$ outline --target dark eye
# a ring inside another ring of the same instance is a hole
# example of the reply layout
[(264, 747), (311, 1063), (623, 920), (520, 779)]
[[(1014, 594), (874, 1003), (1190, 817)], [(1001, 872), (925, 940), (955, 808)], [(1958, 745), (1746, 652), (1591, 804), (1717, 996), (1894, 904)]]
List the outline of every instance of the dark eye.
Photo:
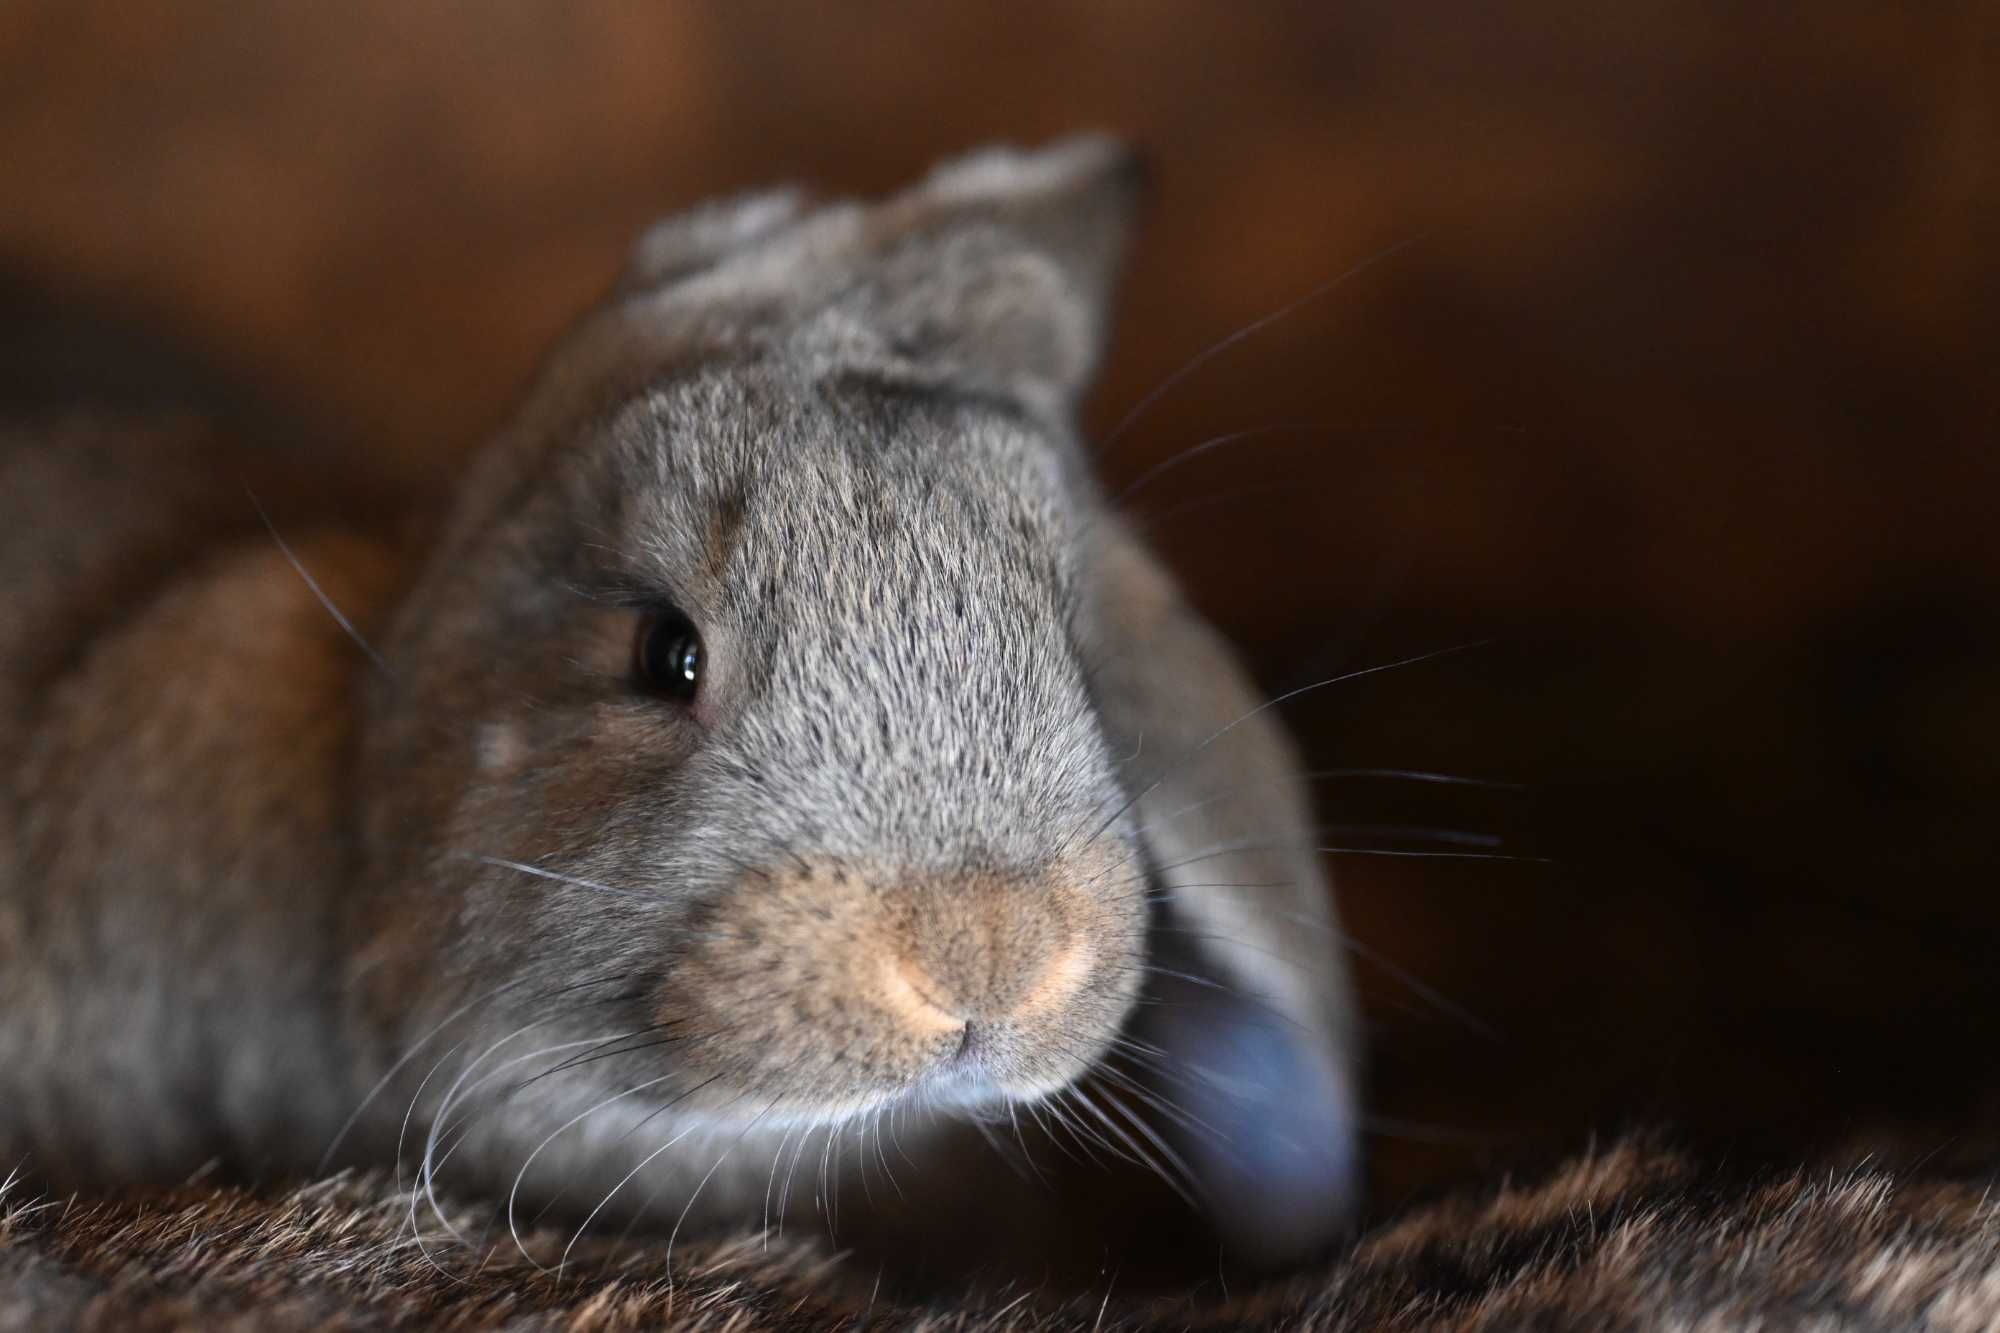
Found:
[(638, 682), (645, 689), (682, 702), (691, 701), (695, 696), (703, 667), (703, 650), (699, 634), (689, 618), (675, 609), (647, 614), (640, 623), (635, 644), (634, 669)]

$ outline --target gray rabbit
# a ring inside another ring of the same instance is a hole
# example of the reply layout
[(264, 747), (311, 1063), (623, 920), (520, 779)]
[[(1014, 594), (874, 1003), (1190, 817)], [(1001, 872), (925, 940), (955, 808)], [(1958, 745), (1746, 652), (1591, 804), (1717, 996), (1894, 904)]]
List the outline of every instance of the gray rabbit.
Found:
[(0, 751), (10, 783), (0, 823), (0, 1161), (59, 1188), (174, 1179), (215, 1158), (246, 1172), (303, 1172), (321, 1161), (403, 1163), (424, 1188), (688, 1228), (768, 1223), (802, 1154), (824, 1175), (864, 1171), (891, 1133), (905, 1174), (949, 1181), (968, 1125), (1052, 1120), (1156, 1166), (1195, 1197), (1239, 1257), (1278, 1262), (1324, 1243), (1351, 1212), (1356, 1180), (1353, 1013), (1297, 763), (1261, 695), (1095, 486), (1072, 417), (1098, 357), (1138, 186), (1130, 156), (1109, 140), (1082, 137), (1033, 152), (983, 151), (871, 206), (765, 193), (667, 219), (643, 238), (616, 289), (561, 340), (511, 423), (475, 456), (439, 513), (361, 525), (326, 459), (304, 453), (246, 492), (274, 462), (192, 421), (79, 411), (0, 426), (0, 572), (6, 577)]

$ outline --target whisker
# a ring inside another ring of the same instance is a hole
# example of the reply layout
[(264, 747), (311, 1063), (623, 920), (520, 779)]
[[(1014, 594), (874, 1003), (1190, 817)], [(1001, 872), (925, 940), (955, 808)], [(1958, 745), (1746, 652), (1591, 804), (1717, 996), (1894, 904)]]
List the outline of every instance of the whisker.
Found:
[(1460, 785), (1502, 791), (1525, 791), (1530, 788), (1524, 783), (1418, 770), (1390, 768), (1350, 767), (1310, 770), (1301, 775), (1308, 780), (1388, 779), (1447, 785)]
[(823, 1216), (827, 1219), (829, 1235), (837, 1230), (837, 1203), (834, 1192), (829, 1186), (829, 1173), (833, 1136), (833, 1126), (829, 1125), (823, 1139), (816, 1199)]
[[(1485, 846), (1499, 845), (1503, 839), (1493, 835), (1406, 825), (1321, 824), (1313, 827), (1315, 832), (1324, 836), (1370, 836), (1414, 838), (1428, 838), (1441, 841), (1456, 841)], [(1134, 838), (1143, 839), (1147, 834), (1175, 826), (1180, 820), (1197, 811), (1237, 797), (1241, 791), (1230, 790), (1218, 792), (1147, 820), (1133, 829)], [(1172, 867), (1152, 867), (1157, 870)]]
[(888, 1160), (883, 1145), (883, 1125), (890, 1117), (889, 1107), (877, 1107), (873, 1117), (873, 1123), (875, 1138), (875, 1153), (878, 1161), (888, 1182), (900, 1198), (904, 1197), (899, 1183), (894, 1176), (892, 1164)]
[[(1302, 912), (1265, 904), (1259, 908), (1267, 914), (1318, 931), (1379, 969), (1448, 1016), (1456, 1019), (1490, 1040), (1501, 1040), (1500, 1034), (1461, 1005), (1350, 933), (1327, 921)], [(1178, 933), (1196, 933), (1192, 928), (1158, 925), (1151, 928)], [(1246, 886), (1217, 883), (1200, 886), (1206, 888), (1269, 887), (1265, 885)], [(1213, 936), (1217, 940), (1240, 946), (1257, 948), (1245, 941)]]
[[(1328, 854), (1433, 856), (1552, 863), (1550, 858), (1490, 852), (1462, 853), (1390, 848), (1356, 848), (1348, 846), (1325, 846), (1297, 839), (1279, 838), (1245, 838), (1210, 844), (1177, 860), (1149, 866), (1145, 878), (1241, 852), (1290, 850)], [(1309, 831), (1320, 836), (1350, 833), (1409, 839), (1429, 838), (1465, 846), (1494, 846), (1503, 841), (1495, 836), (1460, 831), (1408, 826), (1321, 825)], [(1132, 881), (1115, 881), (1111, 887)]]
[(440, 1056), (418, 1085), (405, 1112), (399, 1132), (394, 1160), (397, 1189), (401, 1190), (401, 1172), (403, 1157), (403, 1146), (406, 1140), (411, 1121), (428, 1083), (451, 1057), (463, 1048), (467, 1039), (461, 1039)]
[(1532, 864), (1557, 864), (1554, 858), (1528, 855), (1482, 852), (1463, 852), (1333, 846), (1320, 846), (1311, 850), (1330, 855), (1423, 859), (1468, 860), (1509, 862)]
[[(1490, 645), (1494, 640), (1486, 639), (1451, 646), (1389, 662), (1343, 672), (1308, 683), (1272, 697), (1237, 716), (1171, 762), (1167, 768), (1148, 785), (1130, 797), (1106, 819), (1083, 845), (1089, 846), (1136, 804), (1157, 789), (1186, 763), (1244, 723), (1269, 710), (1305, 694), (1337, 684), (1392, 670), (1414, 665)], [(1073, 834), (1063, 844), (1065, 851), (1074, 838)]]
[[(1335, 845), (1304, 844), (1288, 839), (1256, 839), (1220, 844), (1172, 863), (1152, 868), (1153, 873), (1114, 883), (1110, 887), (1149, 882), (1157, 874), (1248, 851), (1291, 849), (1325, 855), (1363, 856), (1414, 859), (1470, 860), (1552, 865), (1558, 862), (1553, 858), (1521, 854), (1475, 851), (1440, 851), (1419, 849), (1369, 848)], [(1149, 895), (1152, 901), (1170, 901), (1175, 893), (1203, 887), (1282, 887), (1290, 881), (1195, 885), (1162, 882), (1161, 892)]]
[(779, 1201), (779, 1210), (781, 1218), (789, 1212), (792, 1187), (798, 1165), (809, 1138), (810, 1126), (801, 1126), (800, 1136), (788, 1163), (784, 1182)]
[[(496, 987), (463, 1003), (421, 1037), (399, 1056), (369, 1090), (341, 1125), (319, 1160), (316, 1173), (325, 1175), (337, 1150), (367, 1108), (387, 1087), (420, 1050), (447, 1028), (480, 1005), (491, 1001), (507, 991), (528, 983), (528, 978), (520, 978)], [(567, 985), (545, 993), (538, 998), (547, 999), (627, 977), (630, 973), (618, 972)]]
[(722, 1075), (718, 1073), (709, 1076), (689, 1088), (679, 1096), (656, 1108), (620, 1136), (619, 1143), (629, 1139), (655, 1118), (719, 1081)]
[[(764, 1197), (762, 1239), (764, 1247), (767, 1251), (771, 1234), (772, 1200), (776, 1185), (778, 1166), (790, 1141), (794, 1127), (788, 1127), (774, 1149)], [(782, 1235), (783, 1215), (782, 1208), (779, 1215), (779, 1228)]]
[[(465, 1244), (464, 1239), (443, 1215), (435, 1194), (436, 1173), (464, 1141), (465, 1135), (461, 1134), (442, 1159), (435, 1159), (436, 1151), (446, 1130), (443, 1125), (461, 1098), (460, 1089), (466, 1079), (498, 1049), (537, 1027), (546, 1026), (553, 1018), (546, 1018), (524, 1025), (490, 1045), (462, 1070), (433, 1115), (418, 1173), (417, 1182), (437, 1219), (458, 1243)], [(516, 1065), (557, 1051), (594, 1043), (600, 1038), (562, 1043), (506, 1061), (484, 1075), (463, 1094), (468, 1097)], [(465, 1126), (467, 1132), (476, 1112), (456, 1123), (453, 1127)], [(412, 1188), (412, 1212), (415, 1208), (417, 1189)]]
[(660, 897), (550, 870), (530, 864), (490, 855), (465, 854), (470, 859), (492, 867), (505, 869), (563, 884), (587, 889), (610, 895), (637, 899), (653, 906), (664, 906)]
[(1204, 348), (1144, 396), (1118, 420), (1096, 452), (1101, 461), (1125, 434), (1153, 405), (1202, 367), (1229, 349), (1327, 295), (1376, 265), (1389, 259), (1422, 240), (1427, 233), (1420, 232), (1378, 251), (1277, 309), (1257, 319)]
[(1175, 453), (1147, 468), (1111, 498), (1113, 506), (1123, 506), (1133, 494), (1143, 489), (1162, 475), (1215, 449), (1250, 440), (1286, 434), (1331, 434), (1340, 432), (1340, 427), (1307, 423), (1277, 423), (1214, 436)]
[(659, 1032), (666, 1024), (658, 1024), (604, 1040), (593, 1049), (567, 1059), (524, 1080), (516, 1091), (523, 1089), (542, 1079), (599, 1061), (642, 1052), (673, 1044), (681, 1039), (675, 1036), (665, 1036), (616, 1049), (619, 1042)]
[(1314, 827), (1311, 831), (1322, 836), (1345, 837), (1376, 837), (1393, 840), (1430, 841), (1469, 847), (1497, 847), (1503, 845), (1505, 839), (1497, 835), (1413, 825), (1322, 824)]
[[(1192, 1193), (1202, 1193), (1199, 1177), (1164, 1138), (1120, 1097), (1107, 1096), (1105, 1100), (1111, 1108), (1133, 1125), (1180, 1174)], [(1203, 1132), (1228, 1156), (1236, 1158), (1233, 1143), (1221, 1132), (1156, 1096), (1133, 1081), (1120, 1076), (1128, 1095), (1135, 1095), (1190, 1130)]]
[[(676, 1075), (668, 1074), (645, 1082), (606, 1098), (574, 1116), (543, 1139), (523, 1162), (510, 1187), (506, 1212), (509, 1229), (519, 1250), (539, 1271), (550, 1271), (530, 1257), (521, 1240), (516, 1223), (516, 1200), (521, 1184), (537, 1157), (559, 1136), (586, 1118), (624, 1098), (671, 1080)], [(674, 1100), (683, 1100), (705, 1084), (701, 1084)], [(560, 1199), (562, 1190), (555, 1196)]]
[(1152, 538), (1173, 524), (1193, 514), (1229, 506), (1249, 499), (1293, 495), (1298, 491), (1296, 483), (1268, 482), (1236, 486), (1218, 491), (1204, 493), (1129, 520), (1136, 532)]
[(681, 1212), (669, 1236), (665, 1251), (664, 1264), (671, 1280), (671, 1262), (673, 1250), (680, 1230), (706, 1185), (727, 1158), (755, 1128), (777, 1103), (776, 1098), (746, 1124), (743, 1130), (720, 1155), (698, 1183)]
[[(1081, 1106), (1091, 1114), (1128, 1149), (1136, 1163), (1154, 1172), (1190, 1207), (1199, 1207), (1195, 1198), (1167, 1168), (1154, 1158), (1096, 1103), (1080, 1085), (1072, 1085), (1070, 1091)], [(1184, 1173), (1191, 1188), (1194, 1184), (1194, 1176), (1181, 1159), (1157, 1139), (1157, 1135), (1142, 1123), (1134, 1121), (1153, 1143), (1164, 1151), (1164, 1156)]]
[(556, 1267), (556, 1274), (559, 1279), (566, 1268), (569, 1257), (575, 1246), (599, 1214), (628, 1183), (656, 1159), (695, 1132), (697, 1125), (689, 1125), (643, 1158), (615, 1184), (586, 1216), (562, 1252)]
[[(1070, 1161), (1080, 1163), (1084, 1161), (1063, 1144), (1050, 1127), (1050, 1121), (1044, 1118), (1044, 1110), (1058, 1126), (1063, 1127), (1080, 1148), (1084, 1146), (1065, 1122), (1060, 1107), (1052, 1096), (1025, 1103), (1026, 1108), (1046, 1141), (1052, 1144)], [(1096, 1160), (1093, 1156), (1088, 1159), (1095, 1166)]]
[(447, 1027), (479, 1004), (489, 1001), (514, 986), (525, 984), (523, 979), (501, 985), (469, 1001), (453, 1011), (404, 1052), (371, 1087), (342, 1123), (318, 1162), (315, 1174), (324, 1175), (338, 1149), (365, 1110), (419, 1051)]
[(279, 532), (262, 503), (246, 481), (244, 490), (269, 535), (281, 553), (323, 608), (343, 632), (367, 657), (376, 669), (393, 682), (396, 676), (383, 658), (367, 641), (348, 617), (343, 613), (308, 570)]
[(1006, 1108), (1008, 1119), (1021, 1153), (1021, 1158), (1037, 1182), (1046, 1186), (1046, 1180), (1034, 1161), (1019, 1120), (1018, 1102), (1010, 1098), (1007, 1103)]
[(1244, 948), (1295, 969), (1308, 977), (1319, 975), (1314, 967), (1306, 961), (1287, 957), (1275, 951), (1248, 941), (1189, 926), (1158, 925), (1153, 928), (1165, 933), (1180, 935), (1190, 938), (1207, 940), (1237, 948)]
[(1114, 1161), (1134, 1161), (1129, 1155), (1122, 1151), (1099, 1129), (1083, 1120), (1074, 1108), (1066, 1104), (1066, 1099), (1073, 1097), (1074, 1085), (1046, 1102), (1052, 1114), (1086, 1153), (1092, 1165), (1102, 1169), (1104, 1164), (1097, 1154), (1099, 1148)]
[(1092, 1076), (1109, 1080), (1126, 1095), (1137, 1097), (1146, 1105), (1157, 1111), (1175, 1124), (1188, 1131), (1205, 1133), (1219, 1145), (1228, 1146), (1229, 1140), (1220, 1130), (1189, 1111), (1175, 1105), (1148, 1089), (1136, 1079), (1111, 1065), (1108, 1057), (1093, 1068)]

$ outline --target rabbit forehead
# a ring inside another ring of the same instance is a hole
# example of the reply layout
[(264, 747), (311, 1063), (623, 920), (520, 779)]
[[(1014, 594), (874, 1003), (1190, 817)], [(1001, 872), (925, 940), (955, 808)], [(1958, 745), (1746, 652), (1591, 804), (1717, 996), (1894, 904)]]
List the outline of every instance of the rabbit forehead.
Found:
[(618, 539), (645, 577), (682, 593), (737, 686), (725, 746), (771, 781), (762, 792), (767, 817), (794, 803), (833, 851), (871, 853), (891, 827), (906, 851), (963, 857), (972, 828), (988, 854), (1030, 860), (1045, 849), (1048, 814), (1101, 802), (1112, 780), (1073, 635), (1079, 606), (1078, 532), (1093, 502), (1069, 474), (1063, 441), (1003, 403), (846, 375), (829, 379), (740, 367), (683, 380), (650, 393), (618, 425), (624, 493)]
[(621, 541), (637, 575), (654, 575), (672, 588), (705, 574), (735, 603), (805, 586), (839, 604), (892, 577), (904, 593), (940, 597), (970, 590), (1067, 605), (1075, 598), (1077, 537), (1093, 498), (1081, 489), (1066, 437), (1006, 400), (849, 369), (830, 375), (802, 376), (784, 368), (738, 367), (689, 376), (645, 394), (613, 423), (610, 478)]

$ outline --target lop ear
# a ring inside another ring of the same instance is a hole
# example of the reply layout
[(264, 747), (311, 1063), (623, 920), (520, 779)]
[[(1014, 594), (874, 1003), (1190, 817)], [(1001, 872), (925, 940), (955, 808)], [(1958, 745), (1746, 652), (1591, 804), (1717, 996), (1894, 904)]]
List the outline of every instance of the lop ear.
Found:
[(1157, 961), (1133, 1035), (1153, 1052), (1151, 1070), (1133, 1070), (1175, 1114), (1163, 1116), (1157, 1132), (1173, 1144), (1231, 1258), (1258, 1267), (1278, 1267), (1312, 1257), (1340, 1235), (1356, 1211), (1361, 1181), (1358, 1152), (1356, 1023), (1337, 918), (1319, 859), (1306, 789), (1294, 751), (1224, 640), (1186, 605), (1169, 578), (1119, 520), (1107, 519), (1096, 528), (1094, 614), (1087, 629), (1086, 652), (1097, 664), (1101, 712), (1111, 743), (1130, 756), (1126, 775), (1160, 913), (1149, 952)]
[(708, 202), (650, 225), (634, 246), (615, 288), (615, 295), (624, 296), (658, 288), (711, 268), (770, 238), (799, 219), (804, 206), (804, 193), (795, 187), (784, 187)]
[(1135, 153), (1111, 137), (1090, 134), (1035, 150), (990, 149), (943, 164), (917, 185), (870, 210), (862, 224), (871, 257), (863, 280), (835, 302), (836, 318), (870, 329), (888, 355), (923, 376), (944, 376), (1060, 401), (1075, 398), (1093, 375), (1105, 339), (1109, 303), (1143, 193), (1144, 172)]

